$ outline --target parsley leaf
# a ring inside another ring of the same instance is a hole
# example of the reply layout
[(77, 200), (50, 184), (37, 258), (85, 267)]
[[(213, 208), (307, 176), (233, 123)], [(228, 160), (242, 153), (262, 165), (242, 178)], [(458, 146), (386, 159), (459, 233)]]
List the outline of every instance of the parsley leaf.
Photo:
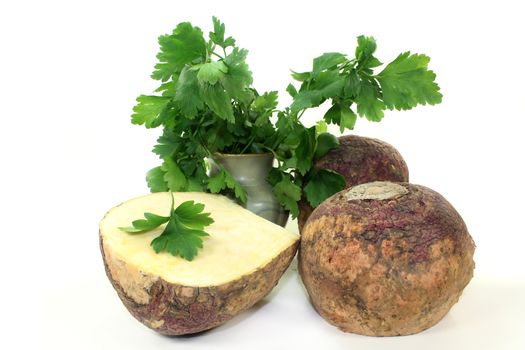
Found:
[(235, 46), (235, 41), (236, 40), (231, 37), (229, 37), (225, 39), (225, 25), (219, 20), (214, 16), (212, 19), (214, 27), (214, 32), (209, 32), (209, 36), (212, 41), (212, 42), (221, 47), (224, 49), (231, 46)]
[(216, 84), (219, 80), (223, 78), (228, 71), (228, 67), (224, 63), (223, 61), (214, 61), (216, 62), (211, 62), (203, 64), (199, 69), (197, 76), (199, 82), (204, 82), (208, 83), (212, 85)]
[(228, 121), (232, 123), (235, 121), (230, 97), (221, 85), (219, 84), (212, 85), (205, 82), (200, 85), (200, 89), (201, 95), (204, 101), (209, 108), (221, 118)]
[(155, 65), (155, 70), (152, 74), (152, 78), (156, 80), (160, 80), (164, 82), (168, 81), (172, 76), (181, 71), (185, 65), (197, 60), (204, 61), (206, 57), (206, 43), (204, 39), (202, 31), (197, 27), (193, 27), (189, 22), (182, 22), (173, 31), (171, 35), (161, 35), (158, 40), (160, 47), (160, 51), (157, 56), (159, 63)]
[(339, 140), (333, 135), (329, 133), (325, 132), (322, 133), (317, 136), (317, 146), (315, 150), (315, 159), (318, 159), (322, 157), (331, 150), (339, 146)]
[(246, 191), (235, 179), (232, 175), (223, 168), (220, 172), (213, 176), (209, 178), (208, 183), (208, 189), (213, 193), (218, 193), (226, 189), (230, 189), (234, 191), (235, 197), (239, 199), (242, 203), (246, 203), (247, 199), (247, 195)]
[(273, 188), (273, 191), (279, 201), (285, 209), (289, 210), (293, 218), (295, 218), (298, 216), (299, 210), (297, 202), (301, 199), (301, 189), (298, 185), (291, 181), (289, 174), (284, 173), (280, 181), (276, 182)]
[(339, 96), (345, 84), (345, 79), (336, 71), (324, 71), (318, 73), (315, 79), (309, 81), (298, 93), (294, 98), (294, 100), (290, 108), (292, 112), (296, 113), (304, 109), (318, 106), (327, 99)]
[(168, 191), (168, 185), (167, 185), (165, 180), (164, 179), (165, 172), (163, 171), (161, 166), (158, 166), (148, 171), (146, 176), (146, 180), (151, 192), (163, 192)]
[(357, 113), (361, 116), (365, 116), (368, 120), (378, 122), (382, 119), (384, 115), (383, 111), (385, 106), (382, 100), (379, 88), (368, 80), (363, 80), (361, 83), (361, 90), (355, 100), (357, 104)]
[(160, 156), (161, 158), (170, 157), (176, 152), (180, 144), (177, 135), (170, 130), (169, 129), (165, 129), (162, 136), (157, 139), (157, 145), (155, 145), (152, 151), (156, 154)]
[(167, 222), (167, 224), (160, 236), (152, 240), (151, 245), (155, 252), (167, 251), (174, 256), (179, 256), (191, 262), (198, 253), (198, 249), (203, 247), (203, 242), (202, 237), (209, 236), (203, 229), (214, 222), (209, 213), (202, 213), (205, 207), (204, 204), (188, 201), (184, 202), (174, 209), (174, 202), (173, 193), (171, 193), (171, 200), (170, 217), (165, 217), (150, 213), (144, 213), (145, 219), (134, 220), (131, 227), (119, 227), (119, 229), (130, 234), (140, 234), (154, 229)]
[(406, 52), (401, 54), (382, 71), (377, 77), (382, 89), (383, 95), (383, 100), (387, 108), (391, 109), (404, 110), (410, 109), (414, 107), (418, 104), (428, 104), (433, 105), (441, 102), (443, 96), (439, 91), (439, 87), (434, 81), (436, 76), (434, 72), (428, 69), (429, 57), (421, 54), (410, 54), (410, 52)]
[(287, 87), (286, 90), (292, 98), (295, 98), (298, 93), (295, 87), (290, 83)]
[(358, 70), (362, 70), (368, 73), (372, 73), (371, 69), (381, 65), (382, 63), (376, 58), (373, 55), (377, 47), (376, 41), (373, 37), (369, 37), (361, 35), (357, 38), (358, 44), (356, 48), (355, 55), (358, 62)]
[(314, 171), (314, 174), (304, 189), (305, 194), (308, 201), (314, 208), (327, 198), (336, 193), (344, 189), (346, 182), (343, 176), (336, 172), (326, 169), (322, 169), (318, 171)]
[(313, 158), (315, 153), (316, 141), (316, 137), (315, 126), (304, 130), (301, 136), (301, 140), (295, 152), (296, 156), (296, 166), (298, 170), (302, 175), (306, 174), (311, 167), (313, 163)]
[(313, 72), (314, 76), (318, 74), (327, 69), (332, 69), (336, 66), (345, 62), (347, 58), (343, 54), (335, 52), (325, 53), (318, 57), (313, 60)]
[(324, 119), (327, 123), (336, 124), (340, 126), (340, 132), (342, 133), (346, 129), (353, 130), (357, 117), (350, 107), (342, 104), (343, 103), (336, 103), (324, 114)]
[(278, 103), (278, 91), (272, 91), (270, 92), (266, 92), (262, 95), (256, 97), (253, 101), (251, 106), (253, 110), (259, 114), (255, 120), (255, 126), (262, 127), (268, 124), (270, 118), (273, 114)]
[(171, 157), (165, 158), (161, 168), (164, 173), (163, 178), (167, 185), (170, 191), (177, 191), (186, 189), (187, 182), (186, 178), (177, 164)]
[(187, 67), (185, 67), (182, 71), (178, 79), (176, 86), (176, 92), (173, 99), (179, 104), (181, 112), (188, 118), (192, 119), (196, 116), (199, 110), (203, 109), (204, 103), (200, 97), (198, 80), (197, 78), (198, 72)]
[(227, 66), (228, 72), (221, 81), (224, 88), (232, 98), (247, 102), (250, 97), (250, 90), (247, 89), (253, 82), (252, 73), (249, 69), (249, 67), (246, 62), (248, 51), (244, 49), (234, 48), (232, 52), (224, 58), (224, 64)]
[(316, 132), (318, 135), (327, 132), (327, 125), (325, 121), (323, 120), (319, 120), (316, 124)]
[(161, 114), (166, 111), (167, 106), (170, 100), (169, 97), (160, 96), (156, 96), (140, 95), (137, 99), (137, 105), (133, 109), (134, 112), (131, 117), (133, 125), (134, 124), (140, 125), (144, 124), (146, 128), (153, 128), (158, 127), (161, 123)]
[(119, 229), (128, 233), (133, 234), (144, 233), (144, 232), (152, 230), (169, 221), (169, 217), (160, 216), (152, 213), (146, 212), (144, 215), (145, 219), (134, 220), (131, 227), (119, 227)]

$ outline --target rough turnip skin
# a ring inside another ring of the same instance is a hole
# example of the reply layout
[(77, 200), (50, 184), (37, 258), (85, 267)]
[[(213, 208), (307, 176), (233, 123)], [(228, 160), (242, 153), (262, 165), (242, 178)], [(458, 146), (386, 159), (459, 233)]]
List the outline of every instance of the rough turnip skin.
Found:
[[(436, 324), (456, 302), (473, 275), (474, 264), (473, 257), (475, 246), (460, 215), (441, 195), (425, 187), (405, 183), (397, 185), (392, 183), (376, 182), (341, 191), (328, 199), (315, 209), (305, 225), (302, 234), (299, 257), (299, 270), (314, 307), (323, 318), (343, 331), (374, 336), (387, 336), (406, 335), (420, 332)], [(386, 199), (349, 199), (347, 193), (361, 186), (367, 187), (373, 194), (380, 184), (389, 184), (402, 187), (403, 191)]]
[[(150, 328), (162, 334), (170, 336), (198, 333), (218, 326), (251, 307), (267, 295), (278, 282), (280, 278), (290, 264), (297, 250), (298, 242), (283, 251), (270, 262), (252, 273), (231, 282), (216, 286), (204, 287), (185, 286), (169, 283), (155, 276), (150, 276), (129, 266), (123, 261), (113, 259), (104, 248), (102, 237), (100, 243), (106, 273), (123, 304), (136, 319)], [(132, 278), (133, 283), (119, 283), (127, 278)], [(142, 293), (136, 293), (138, 287)], [(136, 273), (139, 277), (132, 277)]]
[[(344, 176), (347, 188), (356, 185), (369, 182), (376, 181), (409, 182), (409, 177), (408, 168), (400, 153), (391, 145), (381, 140), (353, 135), (346, 135), (338, 138), (340, 145), (338, 148), (332, 150), (315, 162), (316, 169), (329, 169), (337, 172)], [(306, 221), (314, 209), (310, 205), (304, 197), (299, 203), (299, 212), (298, 221), (299, 231), (301, 232)]]

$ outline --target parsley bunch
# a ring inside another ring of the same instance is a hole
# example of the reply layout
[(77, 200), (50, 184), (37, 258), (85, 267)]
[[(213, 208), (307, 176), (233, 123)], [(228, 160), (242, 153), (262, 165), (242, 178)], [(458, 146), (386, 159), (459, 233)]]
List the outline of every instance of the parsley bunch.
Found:
[(211, 179), (208, 175), (206, 159), (212, 157), (215, 152), (236, 154), (268, 152), (276, 137), (276, 130), (270, 119), (277, 106), (278, 94), (274, 91), (260, 94), (252, 86), (252, 74), (246, 62), (248, 51), (237, 47), (234, 38), (225, 36), (225, 26), (214, 16), (213, 21), (214, 28), (206, 41), (201, 30), (186, 22), (179, 24), (172, 33), (159, 37), (160, 51), (152, 78), (161, 82), (156, 95), (139, 95), (131, 122), (150, 128), (163, 126), (163, 133), (152, 151), (161, 158), (162, 164), (147, 172), (147, 182), (152, 192), (170, 191), (210, 191), (214, 193), (224, 190), (231, 190), (241, 202), (246, 202), (246, 192), (225, 169)]
[[(428, 67), (429, 58), (424, 55), (402, 53), (376, 75), (373, 70), (383, 64), (375, 57), (376, 43), (372, 37), (359, 36), (354, 58), (341, 53), (326, 53), (314, 59), (311, 72), (293, 73), (292, 77), (301, 84), (297, 89), (292, 83), (285, 89), (293, 98), (293, 104), (281, 111), (277, 110), (278, 96), (276, 90), (260, 94), (253, 86), (252, 74), (246, 62), (247, 50), (237, 47), (234, 38), (225, 36), (225, 25), (213, 17), (213, 29), (206, 40), (201, 30), (187, 22), (179, 24), (172, 33), (159, 37), (160, 51), (152, 78), (161, 82), (155, 94), (138, 96), (131, 122), (150, 128), (163, 127), (163, 133), (152, 151), (160, 157), (162, 164), (147, 172), (147, 182), (152, 192), (167, 191), (209, 191), (215, 193), (229, 190), (242, 202), (246, 202), (246, 192), (224, 168), (211, 179), (207, 172), (207, 159), (217, 152), (235, 154), (272, 152), (278, 162), (267, 177), (279, 202), (296, 218), (298, 214), (298, 201), (304, 196), (313, 207), (345, 187), (345, 179), (335, 171), (313, 168), (314, 161), (338, 145), (337, 137), (327, 132), (327, 124), (337, 124), (342, 132), (353, 129), (358, 115), (376, 123), (383, 118), (385, 109), (409, 110), (419, 104), (436, 104), (442, 100), (438, 85), (434, 81), (436, 76)], [(306, 127), (300, 120), (306, 109), (318, 107), (328, 100), (332, 105), (321, 120), (314, 126)]]
[[(293, 84), (288, 84), (287, 91), (293, 98), (292, 104), (279, 114), (277, 125), (278, 133), (283, 136), (276, 142), (277, 151), (275, 155), (279, 163), (278, 171), (273, 171), (270, 180), (281, 203), (294, 214), (298, 213), (297, 201), (303, 195), (314, 208), (327, 198), (345, 187), (345, 179), (339, 174), (330, 170), (313, 168), (313, 162), (338, 145), (337, 140), (333, 135), (326, 133), (326, 124), (337, 124), (342, 134), (346, 129), (353, 130), (358, 115), (374, 122), (379, 122), (384, 116), (384, 109), (408, 110), (420, 104), (427, 104), (433, 105), (441, 102), (442, 97), (438, 85), (434, 82), (436, 75), (428, 69), (429, 57), (408, 52), (402, 53), (379, 73), (375, 74), (373, 70), (383, 64), (374, 56), (377, 45), (374, 37), (358, 36), (355, 57), (349, 58), (345, 54), (334, 52), (324, 54), (314, 59), (311, 71), (299, 73), (292, 71), (292, 77), (301, 83), (298, 91)], [(307, 128), (299, 121), (305, 110), (319, 106), (328, 100), (332, 105), (315, 127)]]

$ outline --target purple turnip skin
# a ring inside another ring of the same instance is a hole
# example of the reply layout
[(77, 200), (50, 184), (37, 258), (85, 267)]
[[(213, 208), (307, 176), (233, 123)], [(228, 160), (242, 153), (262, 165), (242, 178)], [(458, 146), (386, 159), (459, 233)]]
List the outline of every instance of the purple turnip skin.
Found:
[[(346, 179), (346, 188), (360, 184), (375, 181), (409, 182), (409, 176), (408, 168), (400, 153), (391, 145), (381, 140), (353, 135), (346, 135), (338, 138), (340, 144), (338, 148), (332, 150), (315, 162), (315, 168), (320, 169), (327, 169), (335, 171), (341, 174)], [(304, 224), (314, 209), (303, 197), (299, 203), (299, 212), (298, 221), (299, 231), (302, 232)]]
[[(107, 258), (102, 238), (100, 238), (100, 243), (106, 274), (121, 300), (130, 313), (139, 321), (148, 327), (164, 335), (173, 336), (198, 333), (218, 326), (228, 321), (243, 311), (248, 309), (264, 297), (274, 288), (294, 257), (298, 246), (298, 242), (282, 252), (270, 262), (256, 271), (231, 282), (216, 286), (202, 287), (183, 286), (167, 282), (160, 278), (155, 278), (155, 282), (147, 289), (148, 301), (139, 300), (125, 286), (120, 284), (112, 271), (112, 259)], [(145, 273), (144, 278), (149, 278)]]

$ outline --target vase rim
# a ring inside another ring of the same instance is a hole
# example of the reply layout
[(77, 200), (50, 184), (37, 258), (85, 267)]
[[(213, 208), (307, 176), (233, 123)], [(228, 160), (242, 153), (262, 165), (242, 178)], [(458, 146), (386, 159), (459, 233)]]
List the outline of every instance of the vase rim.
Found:
[(216, 152), (215, 153), (214, 151), (213, 156), (218, 156), (224, 158), (231, 158), (238, 157), (238, 158), (247, 156), (256, 157), (266, 157), (270, 154), (273, 158), (273, 154), (271, 152), (257, 153), (249, 153), (235, 154)]

